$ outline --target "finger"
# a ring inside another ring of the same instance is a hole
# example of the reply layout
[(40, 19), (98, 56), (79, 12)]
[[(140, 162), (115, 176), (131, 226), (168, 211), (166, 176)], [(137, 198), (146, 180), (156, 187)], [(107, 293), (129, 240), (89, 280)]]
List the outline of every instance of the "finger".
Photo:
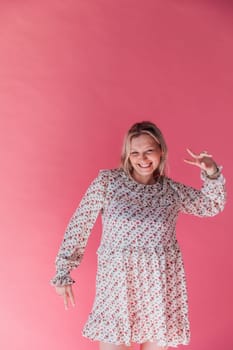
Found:
[(196, 154), (188, 148), (186, 148), (187, 152), (194, 158), (197, 158), (199, 156)]
[(206, 157), (210, 158), (214, 157), (212, 155), (205, 152), (201, 152), (199, 157), (202, 158)]
[(212, 155), (207, 152), (209, 151), (202, 151), (199, 155), (195, 153), (188, 148), (186, 149), (189, 154), (194, 158), (199, 159), (205, 157), (212, 157)]
[(67, 289), (67, 293), (70, 299), (71, 304), (74, 308), (75, 304), (75, 300), (73, 292), (72, 287), (70, 287)]
[(64, 293), (63, 298), (64, 302), (65, 310), (68, 310), (68, 297), (66, 293)]
[(184, 161), (185, 163), (198, 166), (198, 162), (197, 164), (196, 161), (193, 161), (188, 159), (184, 159)]

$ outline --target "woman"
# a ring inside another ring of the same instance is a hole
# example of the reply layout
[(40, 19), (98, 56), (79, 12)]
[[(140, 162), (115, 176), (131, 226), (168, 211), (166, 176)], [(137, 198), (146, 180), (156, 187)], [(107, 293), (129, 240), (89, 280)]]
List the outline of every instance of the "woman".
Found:
[(201, 177), (204, 182), (201, 191), (174, 181), (165, 175), (167, 156), (167, 147), (161, 131), (152, 122), (141, 122), (133, 125), (128, 132), (124, 142), (120, 169), (102, 170), (89, 187), (67, 228), (64, 239), (56, 259), (57, 274), (51, 282), (55, 286), (57, 293), (63, 297), (66, 309), (69, 301), (75, 304), (72, 288), (73, 281), (69, 274), (71, 270), (79, 265), (83, 256), (88, 237), (99, 213), (102, 212), (103, 224), (103, 231), (100, 245), (98, 249), (98, 266), (96, 284), (96, 296), (92, 311), (83, 330), (83, 335), (89, 338), (100, 342), (100, 350), (121, 350), (132, 349), (132, 343), (139, 343), (141, 350), (157, 350), (189, 343), (190, 333), (188, 315), (187, 295), (183, 261), (175, 233), (176, 220), (179, 212), (189, 213), (199, 216), (214, 216), (223, 210), (225, 202), (224, 178), (211, 155), (204, 151), (198, 155), (188, 150), (191, 159), (185, 162), (197, 166), (201, 169)]

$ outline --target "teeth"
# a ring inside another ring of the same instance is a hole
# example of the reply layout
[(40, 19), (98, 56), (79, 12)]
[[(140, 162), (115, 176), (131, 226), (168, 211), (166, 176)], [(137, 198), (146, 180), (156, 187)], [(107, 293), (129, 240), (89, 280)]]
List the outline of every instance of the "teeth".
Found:
[(139, 166), (143, 168), (147, 168), (151, 166), (151, 164), (145, 165), (143, 165), (139, 164)]

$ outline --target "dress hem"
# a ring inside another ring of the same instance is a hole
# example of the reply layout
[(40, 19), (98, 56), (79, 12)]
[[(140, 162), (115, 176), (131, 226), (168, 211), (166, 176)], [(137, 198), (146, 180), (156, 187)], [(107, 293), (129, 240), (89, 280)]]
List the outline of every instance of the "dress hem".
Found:
[(131, 343), (138, 344), (142, 344), (146, 342), (157, 342), (157, 345), (161, 347), (172, 347), (176, 348), (181, 345), (189, 345), (191, 341), (187, 340), (185, 342), (185, 340), (178, 342), (174, 342), (170, 341), (170, 342), (157, 341), (157, 339), (149, 339), (141, 341), (139, 341), (132, 339), (129, 341), (122, 342), (118, 341), (116, 342), (112, 342), (108, 340), (104, 339), (100, 337), (92, 337), (82, 332), (82, 336), (92, 341), (97, 341), (112, 344), (119, 346), (120, 345), (130, 346), (133, 344)]

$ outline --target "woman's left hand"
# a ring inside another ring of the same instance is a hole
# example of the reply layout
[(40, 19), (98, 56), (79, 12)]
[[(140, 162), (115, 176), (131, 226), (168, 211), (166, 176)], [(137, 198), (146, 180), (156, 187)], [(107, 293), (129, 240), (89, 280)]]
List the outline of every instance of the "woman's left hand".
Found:
[(218, 169), (218, 168), (215, 161), (213, 159), (211, 154), (210, 154), (206, 151), (201, 152), (200, 154), (196, 154), (189, 149), (186, 150), (193, 159), (184, 159), (185, 162), (189, 164), (197, 166), (206, 172), (209, 177), (210, 175), (210, 177), (217, 173)]

